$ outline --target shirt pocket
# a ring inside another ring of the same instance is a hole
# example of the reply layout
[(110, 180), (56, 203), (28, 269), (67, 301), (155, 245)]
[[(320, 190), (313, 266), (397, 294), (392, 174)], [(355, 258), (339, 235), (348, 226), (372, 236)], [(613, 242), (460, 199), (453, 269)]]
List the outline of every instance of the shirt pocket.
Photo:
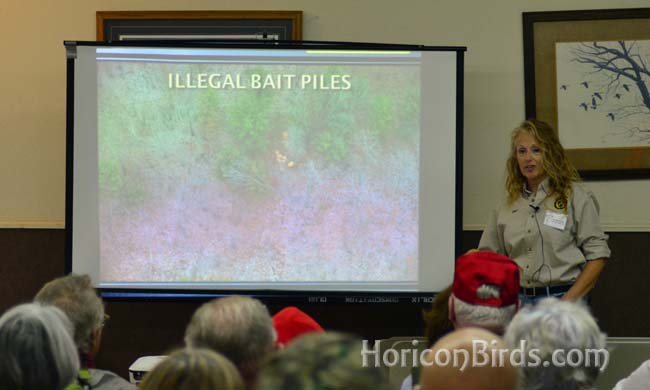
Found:
[(560, 263), (572, 263), (579, 262), (584, 259), (584, 256), (577, 246), (576, 239), (576, 225), (571, 212), (567, 214), (567, 220), (564, 229), (555, 228), (542, 223), (541, 227), (545, 243), (545, 247), (550, 248), (555, 256), (551, 257)]

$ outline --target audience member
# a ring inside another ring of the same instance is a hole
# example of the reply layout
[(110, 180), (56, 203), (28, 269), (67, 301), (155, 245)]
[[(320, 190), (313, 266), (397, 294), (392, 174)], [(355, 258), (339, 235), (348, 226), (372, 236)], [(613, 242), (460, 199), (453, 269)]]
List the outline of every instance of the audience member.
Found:
[(102, 300), (97, 294), (88, 275), (69, 274), (46, 283), (35, 296), (35, 301), (44, 304), (51, 304), (62, 310), (71, 321), (74, 329), (74, 338), (81, 363), (81, 368), (77, 376), (76, 385), (70, 386), (68, 390), (90, 388), (98, 390), (133, 390), (135, 386), (112, 372), (95, 368), (95, 358), (99, 351), (102, 337), (102, 332), (107, 318)]
[[(449, 312), (449, 299), (451, 295), (452, 287), (451, 285), (438, 293), (433, 300), (431, 309), (427, 311), (423, 311), (423, 317), (425, 325), (424, 336), (427, 337), (428, 342), (427, 346), (431, 346), (442, 337), (454, 330), (454, 325), (450, 319)], [(410, 390), (416, 388), (419, 384), (421, 368), (418, 364), (418, 366), (412, 367), (411, 374), (404, 379), (400, 387), (401, 390)]]
[[(482, 328), (501, 335), (519, 307), (519, 271), (517, 265), (510, 259), (497, 253), (472, 250), (456, 260), (453, 283), (449, 288), (437, 295), (431, 311), (425, 315), (426, 331), (431, 345), (435, 343), (434, 337), (438, 339), (455, 328), (474, 327)], [(405, 378), (401, 385), (401, 390), (415, 389), (419, 382), (420, 367), (414, 367), (411, 374)], [(447, 318), (443, 318), (443, 314), (447, 314)]]
[(486, 329), (498, 334), (503, 334), (505, 328), (519, 308), (519, 270), (517, 264), (510, 259), (497, 253), (481, 251), (474, 251), (458, 258), (456, 262), (451, 296), (449, 300), (449, 312), (450, 318), (456, 328), (469, 327), (478, 327)]
[(41, 390), (60, 390), (73, 381), (79, 368), (79, 363), (74, 342), (72, 338), (72, 325), (63, 312), (54, 307), (31, 303), (17, 306), (9, 310), (0, 317), (0, 389)]
[(638, 368), (627, 377), (619, 381), (613, 389), (614, 390), (647, 390), (650, 386), (650, 359), (641, 364)]
[(311, 317), (296, 307), (290, 306), (281, 310), (272, 317), (274, 327), (277, 334), (277, 340), (278, 344), (285, 346), (292, 340), (297, 337), (306, 333), (315, 332), (324, 332), (323, 328)]
[(429, 347), (432, 345), (440, 338), (454, 330), (454, 323), (450, 320), (449, 309), (449, 301), (452, 291), (452, 285), (451, 285), (438, 293), (435, 297), (432, 303), (431, 309), (423, 312), (423, 317), (425, 325), (424, 336), (427, 337)]
[(177, 350), (160, 363), (150, 372), (146, 374), (138, 389), (144, 390), (243, 390), (244, 386), (242, 379), (236, 367), (222, 355), (214, 351), (206, 349), (193, 349)]
[(510, 362), (510, 357), (503, 341), (500, 337), (484, 329), (476, 328), (463, 328), (450, 333), (439, 340), (428, 354), (427, 359), (431, 364), (423, 367), (420, 390), (442, 389), (447, 390), (517, 390), (517, 369)]
[[(527, 305), (515, 316), (506, 331), (505, 340), (509, 348), (521, 350), (523, 360), (520, 371), (522, 389), (563, 390), (592, 389), (601, 368), (598, 363), (602, 364), (606, 362), (605, 337), (584, 304), (580, 302), (561, 301), (555, 298), (547, 298), (538, 302), (535, 306)], [(579, 362), (571, 357), (570, 354), (579, 354), (575, 358), (583, 358)]]
[(202, 305), (194, 314), (186, 329), (185, 340), (187, 346), (197, 348), (207, 348), (221, 353), (234, 363), (249, 389), (253, 385), (259, 364), (268, 357), (275, 349), (276, 337), (272, 319), (266, 307), (258, 300), (249, 297), (237, 296), (233, 296), (213, 300)]
[(271, 357), (259, 372), (256, 390), (317, 390), (321, 389), (334, 390), (385, 390), (389, 384), (382, 370), (373, 366), (364, 367), (362, 363), (362, 342), (353, 336), (332, 332), (326, 333), (310, 333), (298, 338), (281, 351)]

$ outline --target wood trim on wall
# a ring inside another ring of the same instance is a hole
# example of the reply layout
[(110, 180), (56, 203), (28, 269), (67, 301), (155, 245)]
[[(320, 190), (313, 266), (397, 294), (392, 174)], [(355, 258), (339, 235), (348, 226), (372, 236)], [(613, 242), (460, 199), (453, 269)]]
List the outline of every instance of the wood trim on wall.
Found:
[(97, 41), (102, 41), (105, 39), (104, 34), (104, 24), (106, 20), (116, 19), (133, 20), (163, 20), (167, 19), (174, 20), (203, 20), (207, 19), (222, 20), (251, 20), (255, 19), (266, 20), (291, 20), (293, 28), (291, 40), (302, 40), (302, 11), (254, 10), (249, 11), (241, 10), (230, 10), (226, 11), (216, 10), (204, 10), (202, 11), (96, 11), (96, 37)]

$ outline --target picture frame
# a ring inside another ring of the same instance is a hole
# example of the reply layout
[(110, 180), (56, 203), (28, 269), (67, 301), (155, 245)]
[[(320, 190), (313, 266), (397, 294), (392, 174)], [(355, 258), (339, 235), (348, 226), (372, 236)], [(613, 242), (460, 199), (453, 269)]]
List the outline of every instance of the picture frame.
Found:
[[(558, 118), (558, 112), (567, 112), (566, 102), (560, 92), (569, 88), (568, 84), (559, 84), (558, 79), (558, 61), (555, 50), (562, 50), (568, 45), (595, 45), (601, 43), (647, 41), (650, 48), (650, 8), (535, 12), (523, 12), (523, 24), (525, 92), (526, 117), (539, 119), (550, 124), (558, 131), (561, 139), (573, 131), (581, 137), (591, 129), (584, 126), (579, 116), (572, 121), (565, 121), (574, 125), (563, 127)], [(597, 180), (650, 178), (650, 139), (630, 146), (598, 147), (598, 140), (590, 140), (585, 137), (585, 143), (593, 142), (594, 145), (577, 147), (565, 146), (567, 153), (583, 178)], [(583, 94), (588, 92), (593, 95), (586, 97), (589, 106), (583, 105), (583, 111), (599, 110), (603, 92), (597, 94), (595, 90), (587, 91), (588, 82), (575, 80), (574, 88), (584, 88)], [(600, 118), (606, 121), (606, 115), (612, 122), (616, 117), (614, 112), (601, 111)], [(567, 62), (562, 58), (560, 62), (563, 68), (567, 66), (578, 66), (579, 61)], [(625, 83), (619, 80), (617, 84), (605, 88), (619, 88)], [(605, 92), (621, 96), (612, 89)], [(575, 106), (571, 106), (572, 110), (580, 112)]]
[(266, 40), (293, 41), (302, 40), (302, 11), (273, 11), (96, 11), (96, 41), (140, 40), (145, 39), (164, 40), (168, 39), (197, 40), (255, 39)]

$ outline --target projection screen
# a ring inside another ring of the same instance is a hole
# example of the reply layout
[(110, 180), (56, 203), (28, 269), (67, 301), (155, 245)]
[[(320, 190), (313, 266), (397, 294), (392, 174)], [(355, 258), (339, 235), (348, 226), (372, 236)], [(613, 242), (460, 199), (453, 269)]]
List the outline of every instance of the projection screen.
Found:
[(220, 44), (109, 44), (68, 41), (68, 160), (66, 261), (70, 271), (90, 274), (99, 288), (238, 291), (247, 290), (426, 292), (442, 290), (450, 283), (459, 246), (461, 216), (463, 48), (381, 45), (311, 44), (274, 45)]

